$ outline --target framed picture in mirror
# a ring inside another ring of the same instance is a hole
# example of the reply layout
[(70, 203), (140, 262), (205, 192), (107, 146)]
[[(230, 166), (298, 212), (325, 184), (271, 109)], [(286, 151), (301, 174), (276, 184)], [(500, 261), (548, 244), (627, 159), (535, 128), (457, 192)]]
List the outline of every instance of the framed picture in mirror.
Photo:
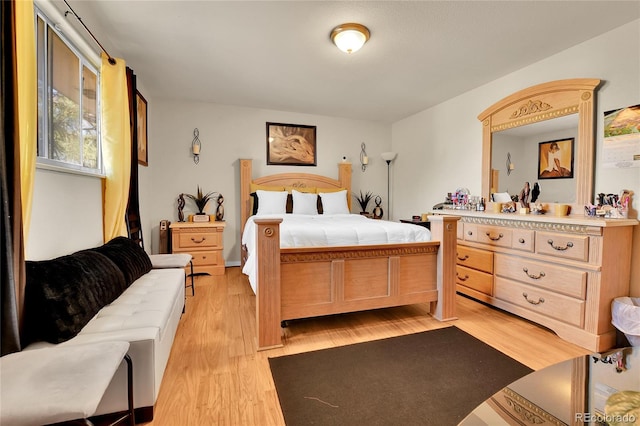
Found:
[(550, 179), (573, 178), (574, 150), (574, 138), (561, 139), (539, 143), (538, 156), (538, 179)]

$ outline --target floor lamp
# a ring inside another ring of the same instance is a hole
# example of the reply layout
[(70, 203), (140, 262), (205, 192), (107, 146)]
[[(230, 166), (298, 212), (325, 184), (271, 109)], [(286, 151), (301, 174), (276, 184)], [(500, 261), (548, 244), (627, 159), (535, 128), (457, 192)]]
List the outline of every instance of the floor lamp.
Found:
[(392, 161), (397, 157), (397, 153), (393, 152), (383, 152), (381, 155), (382, 159), (386, 161), (387, 165), (387, 173), (388, 177), (387, 182), (388, 191), (387, 198), (387, 209), (388, 219), (391, 219), (390, 202), (390, 165)]

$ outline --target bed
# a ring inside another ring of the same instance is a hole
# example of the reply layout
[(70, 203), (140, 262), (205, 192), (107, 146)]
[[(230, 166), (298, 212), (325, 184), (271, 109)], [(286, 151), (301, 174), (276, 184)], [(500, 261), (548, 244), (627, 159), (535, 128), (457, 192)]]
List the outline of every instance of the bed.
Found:
[[(251, 225), (255, 230), (255, 277), (257, 341), (258, 351), (282, 346), (282, 322), (287, 320), (423, 303), (429, 303), (431, 315), (442, 322), (455, 319), (455, 263), (458, 216), (430, 215), (431, 241), (325, 246), (281, 247), (281, 224), (284, 218), (275, 216), (253, 217)], [(274, 188), (307, 192), (333, 192), (347, 190), (346, 200), (350, 208), (351, 194), (351, 163), (338, 163), (338, 179), (307, 173), (285, 173), (253, 178), (252, 160), (240, 159), (241, 238), (253, 210), (256, 188)], [(242, 267), (250, 256), (243, 244)]]

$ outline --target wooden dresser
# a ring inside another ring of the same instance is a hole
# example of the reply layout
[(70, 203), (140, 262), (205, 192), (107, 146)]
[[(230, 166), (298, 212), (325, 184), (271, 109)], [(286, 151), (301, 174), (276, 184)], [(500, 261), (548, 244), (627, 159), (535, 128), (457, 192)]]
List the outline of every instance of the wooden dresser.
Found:
[(558, 217), (551, 215), (522, 215), (455, 210), (447, 212), (459, 215), (456, 279), (458, 292), (500, 308), (552, 329), (562, 338), (593, 351), (602, 351), (615, 346), (616, 331), (611, 324), (611, 303), (614, 298), (629, 295), (631, 254), (633, 226), (639, 223), (634, 219), (601, 219), (578, 216)]
[(171, 236), (171, 247), (173, 253), (190, 253), (193, 257), (194, 273), (208, 273), (212, 275), (224, 275), (225, 271), (225, 263), (223, 255), (223, 234), (226, 223), (223, 221), (212, 221), (199, 223), (191, 222), (178, 222), (170, 224)]

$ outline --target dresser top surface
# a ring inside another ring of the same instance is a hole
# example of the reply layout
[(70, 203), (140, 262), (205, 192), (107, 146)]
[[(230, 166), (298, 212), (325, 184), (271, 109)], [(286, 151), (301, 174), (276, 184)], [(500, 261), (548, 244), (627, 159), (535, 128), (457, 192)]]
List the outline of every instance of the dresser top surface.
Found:
[(634, 226), (639, 224), (638, 220), (634, 219), (622, 219), (606, 218), (590, 217), (582, 215), (556, 216), (552, 214), (539, 214), (499, 213), (485, 212), (470, 210), (463, 210), (445, 209), (443, 210), (435, 210), (431, 212), (432, 214), (447, 215), (455, 215), (463, 217), (470, 217), (491, 219), (535, 222), (579, 225), (599, 227)]

